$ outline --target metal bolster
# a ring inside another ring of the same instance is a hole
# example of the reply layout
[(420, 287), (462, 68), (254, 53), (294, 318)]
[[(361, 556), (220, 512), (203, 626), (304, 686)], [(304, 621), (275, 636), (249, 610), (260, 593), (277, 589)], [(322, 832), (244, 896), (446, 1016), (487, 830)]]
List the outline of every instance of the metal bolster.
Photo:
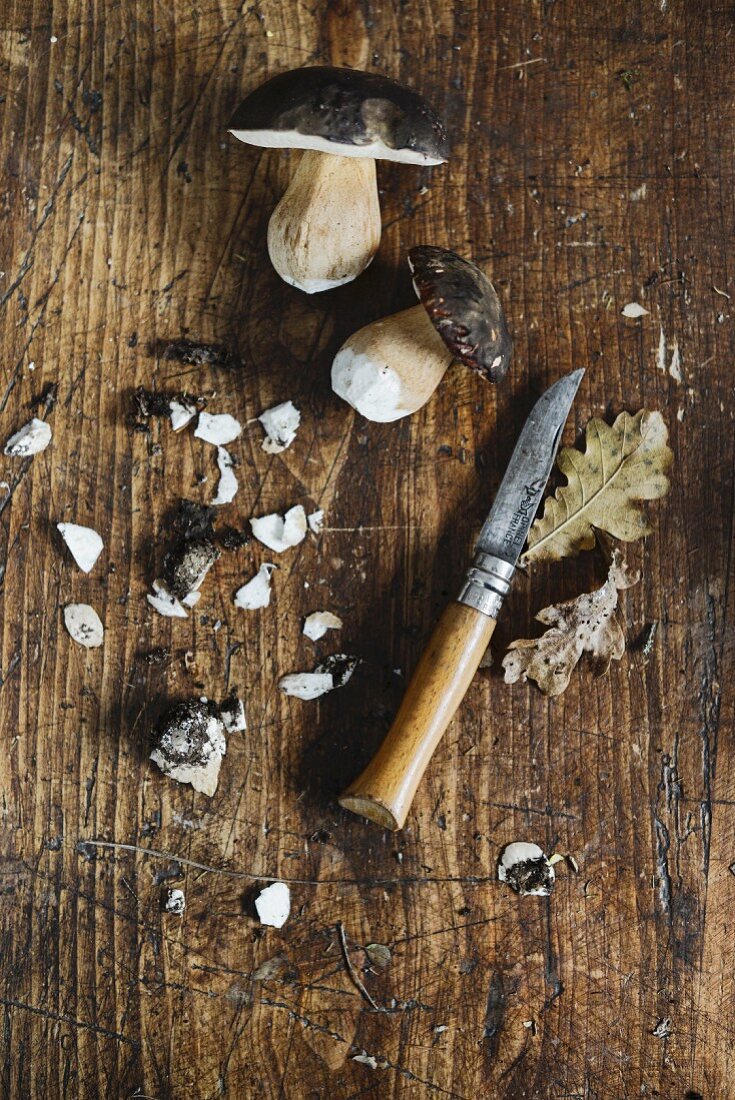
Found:
[(514, 565), (494, 555), (478, 551), (466, 576), (465, 582), (458, 598), (459, 602), (476, 610), (489, 617), (496, 619), (509, 588), (515, 571)]

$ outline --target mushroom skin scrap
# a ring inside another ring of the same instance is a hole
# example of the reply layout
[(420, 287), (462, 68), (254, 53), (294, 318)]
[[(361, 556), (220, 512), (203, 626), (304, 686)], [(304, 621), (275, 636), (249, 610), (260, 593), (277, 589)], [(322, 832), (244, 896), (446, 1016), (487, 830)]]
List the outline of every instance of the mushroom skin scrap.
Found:
[(535, 843), (518, 841), (508, 844), (503, 850), (498, 866), (498, 879), (511, 887), (514, 891), (522, 896), (548, 896), (552, 891), (555, 880), (555, 871), (542, 849)]
[(316, 611), (307, 616), (304, 622), (302, 633), (313, 641), (316, 641), (323, 637), (329, 630), (342, 628), (343, 622), (339, 617), (328, 611)]
[(7, 440), (4, 450), (4, 454), (13, 457), (28, 457), (40, 453), (51, 443), (52, 433), (50, 425), (35, 417)]
[(85, 573), (90, 573), (103, 549), (103, 540), (94, 529), (73, 523), (59, 522), (56, 526), (62, 537), (64, 542), (77, 565)]
[(226, 742), (223, 724), (216, 705), (200, 700), (194, 700), (173, 706), (163, 717), (154, 735), (155, 746), (150, 755), (151, 760), (168, 776), (183, 784), (189, 784), (197, 791), (211, 797), (216, 791), (222, 759), (226, 752)]
[(334, 680), (332, 674), (328, 672), (304, 672), (285, 675), (279, 681), (279, 688), (286, 695), (306, 701), (313, 700), (334, 689)]
[(269, 606), (271, 597), (271, 575), (277, 567), (272, 563), (263, 563), (253, 578), (237, 590), (234, 597), (235, 606), (247, 610), (257, 610)]
[(229, 414), (211, 414), (202, 410), (199, 415), (198, 423), (194, 433), (196, 437), (214, 445), (223, 446), (234, 441), (240, 436), (242, 429), (240, 422)]
[(186, 901), (184, 892), (179, 888), (171, 888), (167, 890), (167, 894), (163, 908), (165, 912), (171, 913), (175, 915), (182, 915), (186, 907)]
[(294, 442), (301, 419), (300, 412), (290, 400), (264, 411), (258, 419), (267, 435), (262, 443), (262, 448), (266, 453), (275, 454), (283, 452)]
[(217, 460), (220, 476), (216, 495), (212, 502), (212, 506), (220, 506), (230, 503), (234, 498), (239, 488), (238, 481), (233, 469), (234, 465), (232, 457), (224, 447), (217, 446)]
[(147, 594), (146, 598), (149, 604), (160, 614), (165, 617), (188, 618), (187, 612), (185, 608), (174, 595), (171, 594), (159, 580), (153, 582), (153, 594)]
[(208, 572), (222, 554), (211, 539), (205, 536), (181, 541), (165, 555), (163, 565), (163, 579), (170, 592), (179, 599), (183, 599), (201, 586)]
[(184, 428), (196, 416), (197, 410), (196, 405), (189, 403), (182, 398), (181, 400), (174, 398), (170, 402), (170, 419), (173, 432), (177, 432)]
[(322, 533), (324, 526), (325, 514), (323, 509), (317, 509), (317, 510), (309, 514), (307, 518), (309, 530), (313, 533), (317, 535)]
[(286, 922), (290, 913), (290, 891), (288, 885), (283, 882), (274, 882), (260, 892), (255, 901), (255, 907), (261, 924), (277, 928), (281, 928)]
[(64, 606), (64, 621), (67, 631), (74, 641), (86, 648), (97, 648), (103, 644), (104, 636), (104, 627), (97, 613), (90, 605), (77, 603)]
[(262, 543), (275, 552), (280, 553), (299, 544), (304, 539), (307, 529), (306, 515), (302, 505), (296, 505), (287, 511), (283, 517), (276, 513), (250, 519), (251, 528), (254, 536)]

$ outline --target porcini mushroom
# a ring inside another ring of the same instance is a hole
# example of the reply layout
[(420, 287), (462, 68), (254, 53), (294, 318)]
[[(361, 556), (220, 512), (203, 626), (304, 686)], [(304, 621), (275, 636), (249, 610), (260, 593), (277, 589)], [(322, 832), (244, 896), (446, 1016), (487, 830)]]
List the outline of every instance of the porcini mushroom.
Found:
[(388, 423), (419, 410), (433, 394), (452, 360), (456, 358), (491, 382), (500, 382), (507, 372), (512, 351), (512, 342), (498, 296), (486, 275), (478, 267), (449, 250), (430, 246), (418, 246), (410, 250), (407, 258), (420, 304), (367, 325), (351, 336), (337, 353), (332, 366), (332, 389), (368, 419)]
[(375, 162), (379, 159), (422, 165), (437, 165), (447, 158), (446, 130), (436, 114), (419, 94), (387, 77), (352, 69), (319, 66), (291, 70), (272, 78), (248, 95), (232, 117), (228, 131), (243, 142), (268, 148), (291, 148), (305, 150), (289, 187), (272, 214), (268, 230), (268, 250), (275, 269), (286, 282), (311, 294), (351, 282), (369, 265), (380, 243), (381, 223)]

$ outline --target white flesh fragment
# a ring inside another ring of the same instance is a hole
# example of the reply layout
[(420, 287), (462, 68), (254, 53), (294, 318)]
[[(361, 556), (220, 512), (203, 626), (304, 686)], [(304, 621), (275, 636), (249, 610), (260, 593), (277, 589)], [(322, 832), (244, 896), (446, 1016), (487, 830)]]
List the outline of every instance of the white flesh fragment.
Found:
[(319, 509), (308, 515), (308, 525), (313, 534), (319, 534), (323, 531), (325, 513), (323, 509)]
[(239, 588), (234, 597), (235, 606), (247, 610), (255, 610), (267, 607), (270, 603), (271, 593), (271, 574), (278, 567), (271, 563), (263, 563), (258, 572), (249, 582)]
[(42, 452), (50, 443), (52, 436), (51, 428), (47, 423), (37, 418), (33, 418), (30, 422), (25, 425), (7, 441), (4, 450), (5, 455), (16, 457), (26, 457)]
[(189, 784), (197, 791), (211, 797), (216, 791), (222, 759), (226, 752), (226, 744), (222, 722), (214, 716), (209, 719), (206, 732), (208, 741), (204, 751), (208, 761), (200, 765), (181, 764), (171, 767), (164, 756), (156, 749), (150, 755), (151, 760), (169, 777), (183, 784)]
[(338, 653), (329, 656), (319, 663), (312, 672), (302, 672), (286, 675), (279, 680), (279, 688), (284, 694), (306, 700), (314, 699), (328, 692), (346, 685), (360, 662), (359, 658), (353, 657), (346, 654)]
[(301, 418), (300, 412), (290, 400), (264, 411), (258, 418), (266, 433), (266, 437), (262, 443), (262, 448), (266, 453), (273, 454), (280, 453), (289, 447), (294, 442)]
[[(165, 587), (159, 580), (153, 582), (154, 595), (147, 594), (147, 599), (150, 605), (160, 614), (165, 617), (169, 617), (188, 618), (187, 613), (185, 609), (176, 597), (169, 593)], [(193, 593), (190, 593), (187, 599), (190, 599)]]
[(279, 680), (279, 688), (286, 695), (304, 700), (312, 700), (334, 689), (334, 681), (332, 673), (304, 672), (286, 675)]
[(639, 318), (650, 313), (643, 306), (636, 302), (632, 302), (625, 305), (621, 312), (623, 316), (634, 319)]
[(220, 473), (220, 478), (216, 496), (211, 502), (213, 506), (219, 506), (232, 502), (238, 490), (238, 481), (233, 469), (233, 461), (230, 455), (224, 447), (218, 446), (217, 451), (217, 462)]
[(95, 648), (103, 645), (104, 633), (103, 625), (96, 611), (90, 606), (86, 604), (69, 604), (64, 609), (64, 620), (66, 628), (72, 639), (87, 648)]
[(546, 865), (545, 869), (547, 885), (541, 885), (531, 889), (522, 889), (518, 890), (521, 896), (548, 896), (555, 879), (555, 873), (552, 865), (547, 858), (542, 848), (534, 843), (518, 841), (508, 844), (503, 850), (498, 868), (498, 880), (509, 884), (513, 879), (515, 870), (519, 864), (543, 861)]
[(379, 141), (361, 145), (342, 144), (323, 138), (294, 131), (242, 130), (229, 130), (234, 137), (246, 143), (265, 148), (286, 148), (309, 149), (324, 153), (346, 157), (359, 157), (422, 165), (434, 165), (445, 163), (443, 158), (431, 157), (417, 151), (408, 149), (394, 149)]
[(184, 913), (186, 906), (184, 891), (178, 888), (169, 889), (165, 905), (165, 911), (176, 915), (180, 915)]
[(201, 593), (198, 589), (194, 589), (187, 594), (181, 601), (182, 604), (189, 608), (193, 608), (198, 603), (201, 598)]
[(260, 922), (264, 925), (280, 928), (284, 925), (290, 915), (290, 891), (288, 885), (282, 882), (275, 882), (264, 889), (255, 900), (255, 906)]
[(224, 704), (220, 706), (220, 718), (226, 733), (243, 732), (247, 729), (247, 723), (243, 701), (238, 698), (233, 700), (229, 700)]
[(205, 441), (218, 446), (224, 446), (238, 438), (242, 430), (241, 424), (229, 414), (211, 414), (204, 411), (199, 414), (198, 424), (194, 434)]
[(303, 634), (312, 640), (317, 641), (326, 634), (329, 629), (339, 629), (343, 626), (343, 622), (339, 617), (328, 611), (318, 611), (312, 613), (306, 617), (303, 628)]
[(278, 514), (271, 514), (261, 517), (250, 519), (253, 534), (259, 541), (275, 552), (280, 553), (299, 544), (304, 539), (307, 529), (306, 515), (302, 505), (297, 505), (287, 511), (283, 517)]
[(103, 547), (103, 540), (94, 529), (73, 523), (60, 522), (56, 525), (66, 545), (79, 568), (85, 573), (89, 573), (98, 559)]
[(173, 399), (170, 402), (170, 417), (172, 428), (176, 433), (189, 424), (196, 414), (196, 406)]

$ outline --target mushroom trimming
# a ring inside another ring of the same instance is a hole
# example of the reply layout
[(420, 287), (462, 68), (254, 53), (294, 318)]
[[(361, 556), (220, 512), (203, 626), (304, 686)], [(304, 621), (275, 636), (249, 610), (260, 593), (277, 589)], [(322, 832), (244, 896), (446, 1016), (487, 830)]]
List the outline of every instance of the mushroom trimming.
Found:
[(255, 906), (260, 922), (264, 925), (279, 928), (284, 925), (290, 913), (290, 890), (286, 883), (277, 881), (262, 890), (255, 900)]
[(63, 614), (65, 626), (72, 639), (86, 648), (97, 648), (103, 644), (104, 636), (104, 630), (103, 625), (97, 613), (90, 605), (76, 603), (65, 606)]
[(237, 697), (231, 697), (220, 706), (205, 699), (197, 699), (175, 705), (164, 714), (154, 735), (155, 746), (149, 757), (166, 775), (183, 784), (190, 784), (197, 791), (212, 797), (216, 790), (222, 759), (226, 752), (225, 733), (245, 729), (244, 709)]
[(245, 143), (268, 148), (284, 148), (304, 150), (289, 187), (272, 214), (268, 229), (268, 251), (274, 267), (284, 281), (311, 294), (352, 281), (368, 266), (379, 246), (382, 229), (375, 161), (379, 159), (418, 165), (438, 165), (447, 159), (446, 131), (438, 116), (419, 94), (383, 75), (345, 68), (317, 66), (292, 70), (277, 75), (249, 94), (232, 117), (228, 131)]
[(522, 896), (549, 896), (555, 881), (555, 872), (552, 864), (540, 847), (534, 843), (518, 841), (510, 843), (503, 849), (498, 866), (498, 879), (511, 887), (514, 891)]
[(390, 422), (417, 411), (428, 401), (455, 357), (488, 381), (500, 382), (507, 372), (512, 352), (512, 342), (498, 296), (491, 282), (477, 266), (449, 250), (421, 245), (409, 250), (408, 261), (420, 304), (365, 326), (346, 340), (332, 364), (332, 389), (370, 421)]
[(42, 452), (50, 443), (52, 436), (51, 429), (47, 422), (34, 418), (8, 439), (4, 449), (4, 455), (15, 457), (27, 457)]
[(331, 655), (317, 665), (313, 672), (301, 672), (286, 675), (279, 680), (279, 688), (286, 695), (306, 701), (314, 699), (335, 689), (343, 687), (347, 684), (360, 661), (357, 657), (339, 653)]
[(260, 517), (251, 518), (250, 523), (253, 535), (262, 543), (275, 552), (280, 553), (299, 544), (304, 539), (307, 529), (307, 517), (302, 505), (296, 505), (287, 511), (284, 516), (275, 513)]
[(262, 449), (268, 454), (278, 454), (288, 448), (294, 442), (301, 418), (300, 412), (290, 400), (264, 411), (258, 418), (266, 434), (262, 444)]
[(103, 548), (103, 540), (94, 529), (73, 523), (59, 522), (56, 526), (78, 567), (85, 573), (89, 573), (94, 566)]

